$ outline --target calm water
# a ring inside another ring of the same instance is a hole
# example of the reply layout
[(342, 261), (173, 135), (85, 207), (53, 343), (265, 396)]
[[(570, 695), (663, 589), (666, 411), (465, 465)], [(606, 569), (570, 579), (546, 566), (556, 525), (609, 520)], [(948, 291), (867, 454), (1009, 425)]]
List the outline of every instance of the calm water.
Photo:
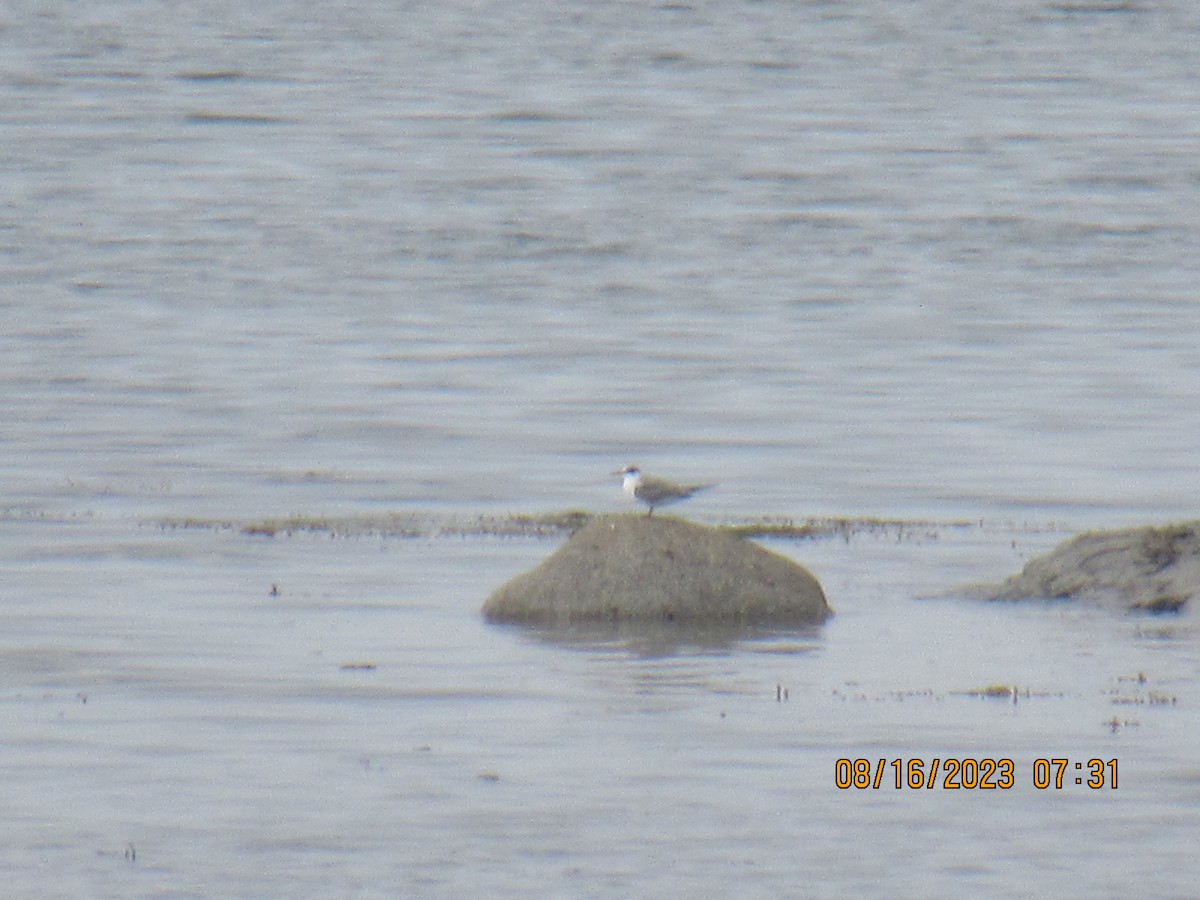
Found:
[[(0, 863), (12, 896), (761, 896), (1117, 894), (1191, 895), (1200, 822), (1196, 618), (1128, 619), (1070, 606), (983, 606), (940, 596), (961, 581), (1001, 578), (1078, 528), (1195, 517), (1200, 501), (1200, 320), (1193, 309), (1200, 276), (1200, 15), (1192, 4), (711, 2), (241, 4), (17, 3), (0, 9), (0, 733)], [(551, 539), (256, 537), (230, 529), (160, 528), (162, 519), (242, 522), (274, 515), (486, 514), (620, 506), (612, 469), (625, 464), (722, 484), (686, 508), (698, 520), (835, 515), (973, 523), (775, 545), (819, 575), (839, 616), (811, 635), (538, 635), (484, 625), (476, 612), (490, 589), (553, 551)], [(837, 790), (836, 759), (1013, 757), (1019, 785), (1005, 792)], [(1119, 790), (1033, 789), (1033, 759), (1120, 759)], [(1019, 687), (1018, 702), (970, 694), (997, 683)]]

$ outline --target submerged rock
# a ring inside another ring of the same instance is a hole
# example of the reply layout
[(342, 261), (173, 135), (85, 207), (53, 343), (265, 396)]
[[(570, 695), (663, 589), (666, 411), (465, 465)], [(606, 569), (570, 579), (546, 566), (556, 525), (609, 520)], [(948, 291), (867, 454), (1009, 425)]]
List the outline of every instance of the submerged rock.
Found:
[(977, 587), (974, 592), (988, 599), (1000, 600), (1081, 598), (1124, 609), (1151, 612), (1176, 612), (1182, 609), (1200, 587), (1200, 522), (1175, 525), (1086, 532), (1066, 541), (1046, 555), (1031, 560), (1020, 573), (998, 585)]
[(546, 623), (628, 620), (706, 624), (715, 623), (801, 625), (823, 622), (831, 613), (820, 584), (806, 569), (789, 559), (727, 532), (676, 518), (612, 514), (591, 520), (539, 566), (505, 583), (488, 598), (482, 610), (488, 620)]

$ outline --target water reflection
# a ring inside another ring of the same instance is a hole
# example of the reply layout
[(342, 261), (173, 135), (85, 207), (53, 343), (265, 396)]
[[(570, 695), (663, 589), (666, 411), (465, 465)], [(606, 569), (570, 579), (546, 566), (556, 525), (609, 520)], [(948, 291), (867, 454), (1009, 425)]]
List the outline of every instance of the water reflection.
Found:
[(725, 624), (683, 627), (673, 623), (589, 622), (538, 626), (497, 625), (504, 628), (519, 628), (527, 632), (529, 639), (567, 649), (641, 659), (659, 659), (675, 657), (727, 656), (741, 651), (785, 655), (803, 655), (821, 647), (819, 626), (786, 629)]

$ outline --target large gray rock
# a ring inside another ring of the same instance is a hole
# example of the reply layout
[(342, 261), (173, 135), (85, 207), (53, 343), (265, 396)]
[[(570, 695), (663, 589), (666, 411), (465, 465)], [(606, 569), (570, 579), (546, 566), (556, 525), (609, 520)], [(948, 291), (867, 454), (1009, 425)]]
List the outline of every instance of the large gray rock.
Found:
[(540, 565), (504, 584), (487, 599), (482, 612), (488, 620), (555, 624), (585, 621), (652, 621), (657, 622), (801, 625), (823, 622), (831, 613), (820, 584), (806, 569), (784, 557), (730, 533), (672, 517), (625, 515), (594, 518)]
[(1200, 523), (1185, 523), (1160, 527), (1141, 527), (1118, 530), (1086, 532), (1068, 540), (1046, 555), (1031, 560), (1020, 573), (995, 586), (975, 588), (975, 592), (989, 599), (1003, 600), (1080, 598), (1123, 609), (1156, 612), (1180, 611), (1200, 587)]

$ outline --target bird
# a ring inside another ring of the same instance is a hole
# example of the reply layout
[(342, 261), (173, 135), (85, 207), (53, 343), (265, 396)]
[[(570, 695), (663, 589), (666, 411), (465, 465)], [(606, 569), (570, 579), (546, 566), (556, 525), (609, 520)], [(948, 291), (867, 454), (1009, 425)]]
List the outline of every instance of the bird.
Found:
[(712, 487), (714, 483), (692, 484), (679, 484), (654, 476), (643, 474), (637, 466), (630, 465), (613, 473), (623, 476), (623, 491), (631, 500), (635, 499), (647, 504), (649, 508), (647, 516), (652, 516), (655, 507), (683, 500), (702, 490)]

